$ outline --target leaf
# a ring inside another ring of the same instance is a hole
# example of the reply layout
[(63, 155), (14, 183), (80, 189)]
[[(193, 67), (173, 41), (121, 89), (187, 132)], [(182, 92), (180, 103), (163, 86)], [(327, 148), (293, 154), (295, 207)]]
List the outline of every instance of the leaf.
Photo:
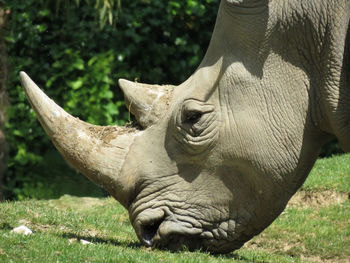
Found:
[(18, 130), (14, 130), (13, 133), (13, 135), (23, 137), (23, 135), (22, 131)]
[(76, 69), (80, 70), (84, 70), (85, 66), (84, 67), (84, 62), (83, 60), (79, 58), (80, 59), (78, 59), (74, 62), (72, 66)]
[(70, 87), (75, 90), (80, 89), (83, 85), (83, 81), (80, 79), (78, 79), (78, 80), (70, 82), (68, 82)]

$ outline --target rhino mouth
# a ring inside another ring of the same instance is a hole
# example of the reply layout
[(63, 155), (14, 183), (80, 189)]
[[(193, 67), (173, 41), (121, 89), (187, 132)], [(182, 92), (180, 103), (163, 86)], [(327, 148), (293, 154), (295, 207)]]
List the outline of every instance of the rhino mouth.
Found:
[(166, 249), (172, 251), (177, 251), (187, 249), (190, 251), (193, 251), (198, 249), (203, 248), (202, 240), (197, 236), (192, 236), (186, 233), (180, 234), (175, 232), (164, 235), (161, 234), (162, 230), (161, 231), (162, 224), (166, 225), (168, 223), (164, 218), (160, 220), (156, 220), (153, 224), (145, 225), (141, 226), (141, 241), (144, 245), (148, 247), (152, 247), (162, 249)]
[(180, 250), (194, 251), (198, 250), (207, 251), (214, 254), (219, 253), (225, 253), (240, 248), (245, 243), (246, 239), (238, 233), (232, 238), (212, 234), (217, 232), (214, 225), (210, 227), (210, 223), (204, 227), (201, 227), (195, 224), (191, 225), (186, 219), (185, 221), (179, 220), (180, 215), (170, 214), (160, 209), (152, 209), (141, 212), (133, 222), (133, 226), (139, 239), (144, 246), (173, 251), (182, 251)]
[(203, 232), (200, 229), (187, 226), (184, 222), (177, 220), (175, 215), (170, 215), (161, 210), (150, 211), (145, 211), (138, 216), (134, 222), (133, 225), (137, 235), (142, 244), (148, 247), (152, 247), (162, 249), (167, 249), (173, 251), (181, 250), (185, 248), (191, 251), (201, 248), (203, 245), (199, 235)]
[[(191, 231), (183, 231), (183, 226), (178, 223), (174, 224), (171, 220), (167, 220), (165, 217), (161, 219), (156, 219), (154, 222), (139, 226), (140, 232), (139, 238), (143, 245), (150, 247), (172, 251), (180, 251), (185, 250), (193, 252), (198, 250), (205, 251), (213, 254), (224, 253), (241, 248), (248, 238), (244, 238), (240, 237), (234, 240), (227, 240), (204, 237), (203, 234), (204, 230), (197, 231), (195, 233), (191, 233)], [(174, 228), (170, 229), (167, 225), (170, 225), (173, 224)], [(167, 231), (166, 235), (161, 233)]]
[(151, 247), (153, 244), (153, 240), (156, 235), (158, 231), (159, 227), (164, 220), (164, 218), (160, 218), (162, 219), (156, 219), (152, 222), (148, 224), (142, 225), (141, 226), (141, 240), (146, 246)]

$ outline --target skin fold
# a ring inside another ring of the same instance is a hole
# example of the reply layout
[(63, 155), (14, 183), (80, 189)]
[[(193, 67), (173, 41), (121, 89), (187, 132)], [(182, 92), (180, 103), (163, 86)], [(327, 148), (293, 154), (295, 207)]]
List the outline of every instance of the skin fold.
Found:
[(346, 0), (275, 1), (255, 0), (222, 0), (212, 38), (204, 59), (192, 76), (179, 86), (165, 86), (142, 84), (122, 80), (118, 82), (124, 92), (127, 106), (142, 126), (142, 130), (130, 130), (126, 128), (93, 126), (77, 120), (57, 106), (40, 91), (25, 73), (21, 73), (22, 84), (33, 107), (46, 131), (65, 158), (91, 180), (104, 186), (129, 211), (130, 219), (139, 239), (144, 245), (177, 250), (187, 246), (190, 250), (203, 249), (216, 253), (225, 253), (241, 247), (245, 242), (265, 229), (283, 210), (291, 197), (303, 183), (312, 167), (323, 144), (333, 138), (337, 138), (345, 151), (350, 151), (350, 88), (349, 84), (350, 44), (349, 28), (350, 2)]

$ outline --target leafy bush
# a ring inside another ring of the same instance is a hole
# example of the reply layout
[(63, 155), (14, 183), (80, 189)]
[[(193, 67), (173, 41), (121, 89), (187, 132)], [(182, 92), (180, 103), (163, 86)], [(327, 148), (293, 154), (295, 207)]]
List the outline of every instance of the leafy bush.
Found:
[[(18, 79), (18, 71), (25, 70), (44, 91), (67, 111), (83, 120), (99, 125), (124, 124), (130, 116), (123, 105), (123, 95), (116, 85), (117, 78), (123, 78), (161, 84), (168, 83), (179, 84), (193, 72), (203, 56), (208, 44), (214, 25), (219, 0), (202, 0), (172, 1), (152, 0), (124, 1), (115, 26), (106, 25), (102, 29), (96, 21), (96, 12), (93, 1), (81, 2), (79, 6), (69, 0), (59, 8), (52, 1), (38, 0), (6, 0), (3, 5), (11, 12), (6, 39), (11, 68), (8, 89), (11, 106), (8, 111), (8, 121), (6, 125), (6, 132), (10, 147), (10, 157), (5, 178), (5, 197), (22, 199), (27, 197), (42, 198), (55, 197), (67, 192), (67, 187), (70, 180), (79, 180), (75, 171), (69, 168), (55, 150), (37, 120), (26, 99)], [(86, 183), (79, 182), (78, 189), (71, 189), (70, 193), (83, 194), (81, 185)]]

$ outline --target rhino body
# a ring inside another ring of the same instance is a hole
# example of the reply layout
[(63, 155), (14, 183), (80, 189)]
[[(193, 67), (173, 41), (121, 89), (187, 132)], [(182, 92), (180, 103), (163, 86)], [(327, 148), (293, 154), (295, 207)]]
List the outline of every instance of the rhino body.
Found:
[(350, 0), (271, 1), (263, 0), (221, 0), (213, 35), (205, 57), (193, 75), (179, 86), (163, 86), (143, 84), (120, 80), (119, 84), (124, 91), (127, 105), (143, 128), (139, 130), (121, 127), (103, 127), (91, 125), (72, 117), (47, 97), (25, 73), (21, 73), (21, 80), (30, 102), (44, 128), (66, 160), (93, 181), (101, 185), (129, 211), (131, 222), (141, 242), (145, 245), (176, 250), (186, 246), (190, 249), (206, 249), (212, 252), (227, 252), (241, 247), (245, 242), (268, 226), (283, 210), (291, 197), (302, 184), (313, 165), (323, 144), (336, 137), (345, 151), (350, 151), (350, 32), (349, 28)]

